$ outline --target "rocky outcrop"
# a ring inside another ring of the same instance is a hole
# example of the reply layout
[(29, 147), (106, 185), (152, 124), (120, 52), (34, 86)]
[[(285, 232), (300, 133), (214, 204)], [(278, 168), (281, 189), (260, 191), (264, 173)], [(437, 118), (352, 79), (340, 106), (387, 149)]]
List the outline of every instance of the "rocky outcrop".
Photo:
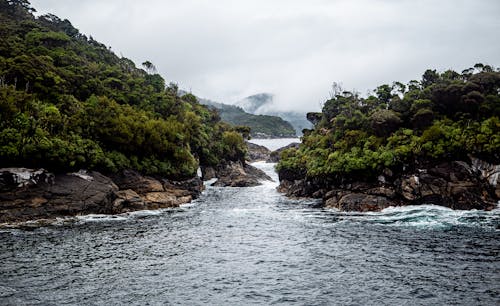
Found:
[(298, 148), (300, 144), (301, 143), (293, 142), (295, 143), (291, 143), (288, 145), (271, 152), (269, 157), (266, 162), (275, 163), (279, 162), (281, 154), (284, 150), (292, 148)]
[(190, 201), (198, 196), (203, 188), (201, 179), (197, 178), (181, 182), (157, 179), (141, 175), (133, 171), (126, 171), (111, 178), (94, 171), (81, 171), (76, 173), (62, 174), (55, 175), (42, 169), (36, 170), (20, 168), (2, 168), (0, 172), (0, 223), (20, 221), (95, 213), (102, 214), (114, 214), (146, 209), (154, 209), (166, 207), (175, 207)]
[[(299, 174), (289, 171), (279, 171), (280, 183), (279, 190), (289, 196), (322, 198), (325, 206), (346, 211), (378, 211), (390, 206), (433, 204), (461, 210), (477, 209), (488, 210), (495, 207), (499, 197), (496, 193), (498, 187), (497, 181), (491, 180), (491, 171), (486, 173), (478, 170), (477, 162), (454, 161), (435, 164), (430, 164), (417, 170), (400, 173), (394, 173), (387, 168), (375, 181), (357, 181), (345, 183), (336, 183), (326, 180), (317, 181), (305, 179), (303, 174)], [(492, 166), (488, 169), (497, 169)]]
[(261, 185), (262, 180), (273, 180), (266, 174), (261, 170), (254, 167), (248, 164), (237, 161), (227, 161), (214, 168), (202, 168), (202, 172), (204, 173), (204, 179), (206, 176), (205, 174), (207, 170), (215, 172), (217, 178), (216, 182), (212, 184), (213, 186), (226, 187), (249, 187)]
[(249, 162), (264, 161), (268, 160), (270, 156), (271, 152), (270, 150), (263, 146), (255, 144), (250, 142), (246, 142), (248, 150), (248, 158), (247, 158)]

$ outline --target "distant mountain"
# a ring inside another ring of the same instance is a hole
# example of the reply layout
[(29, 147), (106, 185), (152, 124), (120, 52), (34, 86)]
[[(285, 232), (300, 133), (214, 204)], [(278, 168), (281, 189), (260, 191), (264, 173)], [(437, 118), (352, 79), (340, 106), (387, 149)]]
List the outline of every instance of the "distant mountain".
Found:
[(222, 120), (233, 125), (238, 125), (249, 126), (251, 129), (251, 136), (254, 138), (275, 138), (296, 137), (296, 133), (294, 127), (288, 122), (282, 119), (281, 117), (273, 115), (257, 115), (246, 112), (239, 106), (229, 105), (202, 98), (197, 97), (199, 102), (200, 103), (217, 109), (220, 115)]
[(302, 135), (302, 129), (312, 129), (312, 124), (306, 119), (306, 113), (295, 112), (291, 111), (288, 112), (272, 110), (273, 101), (274, 95), (269, 93), (260, 93), (245, 98), (235, 104), (240, 107), (247, 112), (257, 115), (265, 115), (278, 116), (291, 123), (291, 124), (295, 130), (297, 135)]

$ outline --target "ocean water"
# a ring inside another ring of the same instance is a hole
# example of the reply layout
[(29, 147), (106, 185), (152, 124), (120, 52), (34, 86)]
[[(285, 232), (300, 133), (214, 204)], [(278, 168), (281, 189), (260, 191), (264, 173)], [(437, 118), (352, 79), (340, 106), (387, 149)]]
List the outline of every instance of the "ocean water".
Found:
[(301, 142), (300, 138), (277, 138), (273, 139), (253, 139), (249, 140), (249, 142), (264, 146), (270, 150), (273, 151), (283, 147), (291, 143), (296, 142)]
[(207, 187), (200, 199), (179, 208), (138, 212), (114, 216), (92, 215), (58, 220), (45, 227), (28, 224), (21, 228), (0, 227), (0, 305), (306, 305), (498, 305), (500, 301), (500, 211), (457, 211), (430, 205), (389, 208), (377, 213), (348, 213), (318, 208), (318, 201), (289, 199), (276, 192), (277, 180), (272, 164), (256, 163), (258, 167), (271, 174), (276, 182), (266, 182), (261, 186), (246, 188)]

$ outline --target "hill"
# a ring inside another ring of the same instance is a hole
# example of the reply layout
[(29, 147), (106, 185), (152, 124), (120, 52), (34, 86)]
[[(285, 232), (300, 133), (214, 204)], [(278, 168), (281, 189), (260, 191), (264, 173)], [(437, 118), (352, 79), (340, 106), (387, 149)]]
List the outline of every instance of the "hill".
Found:
[(116, 172), (123, 169), (133, 169), (148, 174), (154, 174), (175, 178), (193, 177), (199, 165), (217, 165), (222, 159), (243, 161), (246, 150), (242, 135), (235, 129), (220, 121), (216, 112), (198, 103), (195, 97), (189, 94), (179, 96), (176, 84), (165, 85), (165, 80), (155, 70), (154, 65), (148, 61), (143, 62), (143, 69), (139, 68), (129, 59), (116, 56), (107, 46), (79, 32), (69, 21), (50, 14), (37, 17), (33, 15), (34, 10), (26, 0), (0, 0), (0, 167), (20, 167), (43, 168), (59, 173), (83, 168), (109, 172)]
[[(420, 81), (414, 80), (405, 85), (399, 82), (379, 86), (371, 96), (364, 98), (355, 93), (339, 90), (325, 103), (321, 113), (311, 113), (307, 115), (315, 125), (312, 130), (307, 131), (299, 148), (285, 151), (278, 166), (283, 190), (296, 195), (313, 195), (331, 199), (330, 204), (343, 210), (347, 207), (359, 210), (362, 203), (371, 204), (366, 209), (370, 210), (392, 205), (431, 203), (458, 208), (489, 208), (500, 195), (497, 170), (500, 159), (500, 71), (488, 65), (478, 64), (460, 73), (450, 70), (439, 73), (435, 70), (426, 70)], [(293, 185), (296, 180), (302, 180), (303, 185)], [(347, 201), (355, 206), (344, 206)]]
[(237, 102), (236, 105), (240, 107), (247, 112), (258, 115), (268, 115), (281, 117), (292, 125), (297, 135), (302, 135), (303, 129), (308, 129), (312, 127), (311, 123), (306, 119), (306, 114), (297, 112), (289, 111), (279, 111), (273, 110), (273, 102), (274, 96), (269, 93), (260, 93), (247, 97), (242, 100)]
[(222, 121), (235, 125), (246, 126), (251, 127), (250, 135), (255, 138), (277, 138), (296, 137), (295, 131), (292, 125), (277, 115), (257, 115), (246, 112), (240, 107), (216, 102), (206, 99), (198, 98), (200, 103), (215, 108), (219, 113)]

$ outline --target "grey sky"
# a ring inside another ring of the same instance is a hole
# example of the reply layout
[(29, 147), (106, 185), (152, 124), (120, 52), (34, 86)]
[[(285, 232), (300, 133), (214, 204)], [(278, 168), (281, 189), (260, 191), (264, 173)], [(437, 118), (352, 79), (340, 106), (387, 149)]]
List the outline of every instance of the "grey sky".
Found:
[(167, 81), (174, 81), (181, 87), (203, 97), (226, 103), (232, 103), (246, 96), (261, 92), (275, 93), (277, 108), (308, 111), (319, 110), (320, 104), (327, 97), (332, 82), (341, 82), (347, 90), (355, 89), (363, 93), (381, 84), (416, 79), (428, 68), (443, 70), (451, 68), (459, 72), (479, 62), (496, 66), (500, 66), (500, 0), (474, 0), (362, 0), (358, 1), (314, 0), (304, 1), (286, 0), (86, 0), (31, 0), (32, 5), (41, 13), (53, 13), (61, 18), (67, 18), (82, 32), (109, 46), (118, 54), (129, 58), (139, 64), (146, 60), (152, 61)]

